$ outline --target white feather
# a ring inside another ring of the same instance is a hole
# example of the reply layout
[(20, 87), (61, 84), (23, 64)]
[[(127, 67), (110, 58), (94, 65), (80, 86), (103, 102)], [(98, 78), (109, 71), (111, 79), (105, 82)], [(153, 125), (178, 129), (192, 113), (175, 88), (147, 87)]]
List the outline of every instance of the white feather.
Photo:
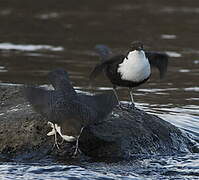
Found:
[(56, 124), (55, 123), (55, 128), (56, 130), (62, 138), (68, 142), (71, 142), (76, 140), (77, 139), (73, 136), (71, 136), (63, 135), (61, 132), (61, 127)]
[(75, 141), (77, 139), (75, 137), (71, 136), (63, 135), (61, 132), (61, 127), (56, 124), (54, 125), (56, 126), (52, 125), (54, 124), (48, 121), (48, 124), (52, 127), (52, 131), (51, 131), (46, 135), (49, 136), (55, 135), (56, 132), (59, 133), (60, 136), (65, 140), (69, 142)]
[(51, 127), (52, 129), (53, 130), (48, 133), (47, 132), (47, 136), (50, 136), (55, 135), (56, 131), (53, 125), (54, 124), (48, 121), (48, 123)]
[(129, 53), (128, 55), (120, 65), (119, 63), (118, 73), (122, 74), (121, 75), (121, 79), (123, 80), (126, 80), (135, 82), (139, 82), (149, 77), (149, 76), (151, 72), (150, 65), (148, 60), (145, 55), (144, 51), (139, 51), (135, 50), (130, 52)]

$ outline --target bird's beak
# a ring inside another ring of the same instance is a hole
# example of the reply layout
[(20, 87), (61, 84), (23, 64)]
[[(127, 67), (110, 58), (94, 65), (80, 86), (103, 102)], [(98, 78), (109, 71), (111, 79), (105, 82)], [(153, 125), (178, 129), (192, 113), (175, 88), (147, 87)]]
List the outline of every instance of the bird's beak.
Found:
[(137, 50), (140, 51), (144, 49), (142, 47), (138, 47)]

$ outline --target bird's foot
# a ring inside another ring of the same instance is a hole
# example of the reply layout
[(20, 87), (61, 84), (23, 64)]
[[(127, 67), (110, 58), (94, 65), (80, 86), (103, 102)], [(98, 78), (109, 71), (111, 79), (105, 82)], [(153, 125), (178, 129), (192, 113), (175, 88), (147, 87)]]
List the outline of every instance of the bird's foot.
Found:
[(117, 108), (121, 110), (128, 110), (129, 108), (130, 107), (125, 104), (121, 104), (121, 103), (117, 105)]
[(55, 142), (52, 148), (52, 149), (57, 148), (59, 151), (60, 149), (59, 144), (56, 142)]
[(77, 147), (75, 147), (75, 150), (72, 156), (73, 158), (77, 157), (77, 155), (82, 153), (81, 150)]
[(132, 102), (128, 104), (128, 108), (131, 109), (135, 109), (135, 104)]
[(57, 148), (59, 150), (62, 148), (60, 146), (63, 144), (64, 140), (63, 138), (61, 142), (56, 141), (55, 143), (54, 141), (54, 144), (52, 148), (52, 149)]
[(79, 148), (79, 139), (81, 135), (84, 128), (83, 126), (80, 131), (80, 134), (78, 136), (76, 141), (75, 150), (72, 157), (76, 157), (76, 156), (78, 152), (81, 153), (80, 149)]
[(58, 143), (58, 145), (62, 145), (64, 141), (64, 139), (62, 139), (61, 142)]

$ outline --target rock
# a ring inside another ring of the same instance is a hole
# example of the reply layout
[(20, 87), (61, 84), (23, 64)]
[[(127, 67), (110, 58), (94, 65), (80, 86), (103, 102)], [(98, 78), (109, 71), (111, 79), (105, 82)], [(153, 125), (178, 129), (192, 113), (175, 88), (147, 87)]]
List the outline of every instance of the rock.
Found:
[[(0, 139), (0, 153), (6, 155), (9, 159), (16, 158), (20, 155), (20, 157), (27, 155), (26, 158), (31, 158), (29, 157), (33, 155), (32, 151), (41, 151), (42, 148), (49, 149), (52, 147), (53, 142), (51, 138), (50, 139), (46, 137), (46, 133), (50, 130), (47, 125), (46, 127), (47, 121), (39, 115), (34, 112), (28, 104), (25, 99), (23, 95), (22, 87), (14, 86), (0, 86), (0, 133), (1, 134)], [(38, 155), (34, 155), (37, 157), (38, 157)]]
[[(140, 155), (142, 154), (149, 155), (153, 154), (168, 155), (187, 152), (193, 152), (193, 149), (197, 149), (193, 141), (190, 139), (176, 127), (156, 116), (148, 114), (145, 112), (136, 108), (125, 110), (114, 109), (113, 114), (111, 114), (105, 119), (89, 126), (84, 129), (80, 138), (80, 148), (83, 153), (81, 156), (85, 155), (89, 157), (102, 160), (107, 158), (112, 160), (128, 158), (135, 155)], [(25, 99), (22, 92), (23, 87), (19, 86), (0, 86), (0, 135), (0, 157), (2, 157), (17, 160), (26, 160), (30, 161), (39, 160), (45, 157), (58, 158), (65, 159), (70, 158), (73, 151), (71, 144), (65, 143), (61, 146), (61, 150), (52, 149), (54, 141), (54, 138), (46, 135), (51, 129), (47, 124), (47, 119), (42, 117), (34, 111)]]
[(114, 115), (110, 115), (107, 119), (101, 122), (91, 126), (86, 129), (86, 132), (82, 133), (81, 139), (81, 148), (84, 152), (90, 156), (101, 158), (109, 158), (113, 159), (120, 158), (129, 158), (130, 156), (141, 155), (145, 154), (146, 155), (171, 155), (181, 153), (193, 152), (194, 143), (188, 138), (186, 134), (182, 133), (178, 128), (155, 115), (151, 115), (143, 111), (136, 108), (137, 109), (130, 109), (127, 111), (122, 111), (118, 109), (114, 111)]

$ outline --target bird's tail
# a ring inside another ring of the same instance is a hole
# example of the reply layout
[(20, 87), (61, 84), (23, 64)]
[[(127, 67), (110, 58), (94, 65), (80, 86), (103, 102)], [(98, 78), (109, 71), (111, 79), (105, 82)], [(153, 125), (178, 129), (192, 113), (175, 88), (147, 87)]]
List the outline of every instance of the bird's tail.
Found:
[(95, 48), (96, 53), (97, 52), (100, 57), (101, 60), (104, 61), (106, 61), (109, 57), (110, 59), (111, 54), (112, 56), (112, 51), (111, 50), (108, 46), (104, 45), (96, 45)]

